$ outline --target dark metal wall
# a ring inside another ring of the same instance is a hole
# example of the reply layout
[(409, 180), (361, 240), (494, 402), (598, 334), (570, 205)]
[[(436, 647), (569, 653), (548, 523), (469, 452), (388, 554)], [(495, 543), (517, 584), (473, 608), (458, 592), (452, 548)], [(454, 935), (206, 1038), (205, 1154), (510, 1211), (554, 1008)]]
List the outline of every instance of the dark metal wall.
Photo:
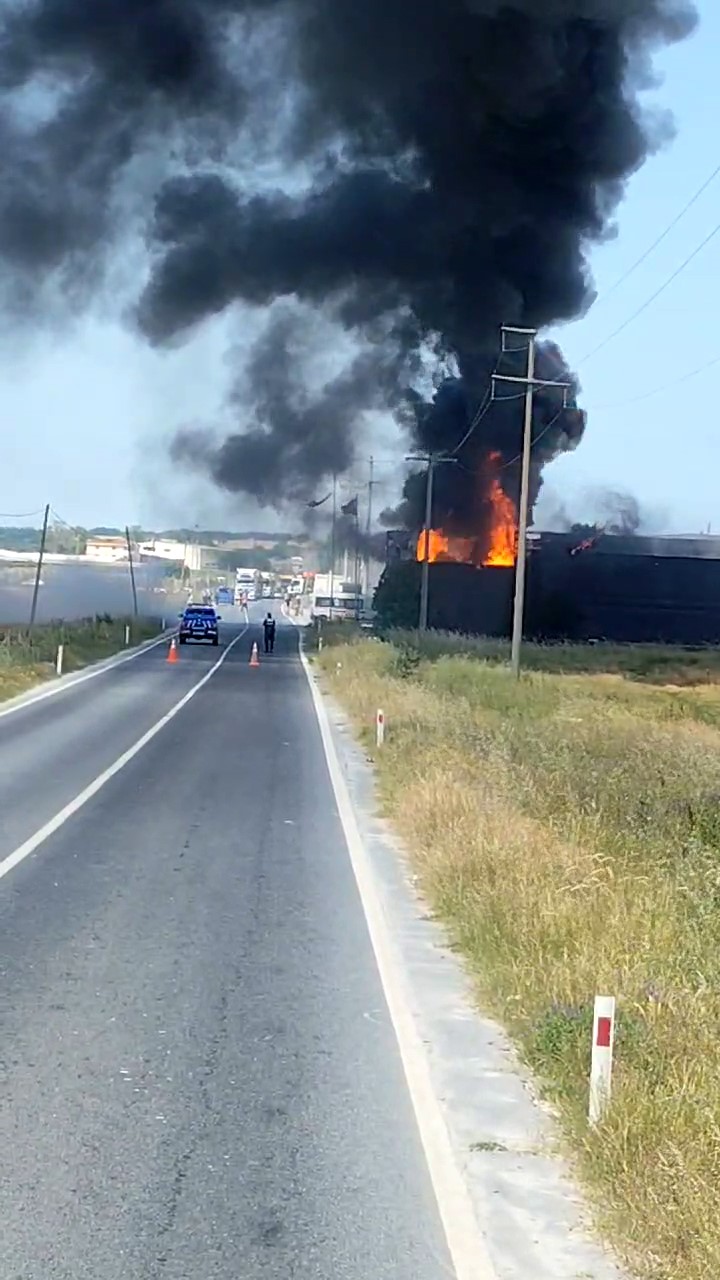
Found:
[[(549, 639), (604, 639), (627, 642), (658, 642), (682, 644), (720, 644), (720, 559), (673, 557), (585, 552), (571, 557), (564, 546), (544, 546), (529, 557), (525, 627), (526, 635)], [(510, 635), (515, 570), (498, 568), (475, 569), (456, 564), (435, 564), (430, 567), (430, 625), (444, 629), (495, 636)]]
[(528, 632), (581, 639), (602, 638), (619, 641), (712, 644), (720, 643), (720, 559), (642, 555), (584, 552), (573, 557), (560, 547), (556, 550), (547, 547), (530, 557), (527, 618)]

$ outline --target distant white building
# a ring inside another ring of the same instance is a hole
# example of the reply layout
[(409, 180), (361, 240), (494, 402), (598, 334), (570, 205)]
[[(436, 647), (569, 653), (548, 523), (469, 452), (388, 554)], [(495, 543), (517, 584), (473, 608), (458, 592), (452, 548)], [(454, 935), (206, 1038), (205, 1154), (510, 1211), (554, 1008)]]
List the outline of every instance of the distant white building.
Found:
[(188, 545), (187, 543), (170, 539), (155, 539), (139, 544), (138, 550), (141, 556), (151, 559), (160, 559), (185, 564)]
[(107, 563), (119, 562), (128, 560), (128, 551), (126, 539), (121, 536), (92, 536), (87, 539), (85, 555), (88, 559), (98, 562)]
[(216, 549), (212, 547), (206, 547), (193, 542), (183, 542), (170, 539), (155, 539), (139, 544), (138, 550), (141, 557), (146, 560), (159, 560), (176, 563), (191, 571), (198, 571), (211, 564), (215, 555)]

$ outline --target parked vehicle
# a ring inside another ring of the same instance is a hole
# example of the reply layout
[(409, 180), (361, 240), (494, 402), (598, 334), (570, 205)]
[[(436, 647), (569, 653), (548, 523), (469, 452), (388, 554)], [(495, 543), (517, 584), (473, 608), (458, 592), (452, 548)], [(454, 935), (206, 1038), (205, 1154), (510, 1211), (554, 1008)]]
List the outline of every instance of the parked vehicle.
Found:
[(215, 646), (219, 645), (219, 630), (218, 625), (220, 618), (212, 605), (189, 604), (180, 616), (179, 641), (181, 645), (191, 641), (198, 641), (209, 642)]
[(310, 613), (313, 619), (321, 618), (327, 621), (340, 620), (355, 620), (362, 614), (364, 605), (358, 584), (345, 581), (337, 576), (329, 574), (316, 574), (315, 576)]
[(258, 595), (259, 574), (257, 570), (253, 569), (238, 568), (236, 571), (235, 586), (235, 603), (240, 604), (244, 599), (249, 602), (254, 601)]

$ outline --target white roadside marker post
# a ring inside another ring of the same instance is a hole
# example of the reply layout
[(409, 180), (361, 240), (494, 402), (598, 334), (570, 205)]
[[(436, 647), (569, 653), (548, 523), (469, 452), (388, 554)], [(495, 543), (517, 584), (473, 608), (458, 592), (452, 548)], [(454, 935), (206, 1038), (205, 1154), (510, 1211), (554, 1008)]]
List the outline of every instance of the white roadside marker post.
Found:
[(126, 623), (125, 628), (125, 646), (128, 647), (130, 643), (130, 625)]
[(615, 1029), (615, 998), (611, 996), (595, 996), (589, 1103), (589, 1123), (593, 1128), (599, 1123), (605, 1114), (610, 1102), (613, 1052)]
[(382, 709), (378, 709), (376, 715), (376, 744), (378, 748), (382, 747), (384, 743), (385, 725), (384, 711)]
[(56, 660), (56, 673), (59, 678), (62, 674), (64, 651), (64, 644), (60, 643), (58, 646)]

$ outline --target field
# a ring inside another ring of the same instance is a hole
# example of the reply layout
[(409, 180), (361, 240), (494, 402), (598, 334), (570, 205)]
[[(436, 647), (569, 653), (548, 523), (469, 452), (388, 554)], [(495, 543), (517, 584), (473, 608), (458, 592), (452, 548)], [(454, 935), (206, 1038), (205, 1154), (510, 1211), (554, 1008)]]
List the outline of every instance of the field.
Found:
[(15, 626), (0, 626), (0, 700), (11, 698), (46, 680), (55, 677), (55, 667), (58, 644), (64, 643), (63, 672), (70, 672), (118, 652), (125, 646), (125, 627), (128, 622), (131, 628), (131, 646), (158, 634), (159, 626), (158, 621), (145, 618), (129, 619), (105, 616), (73, 622), (39, 625), (32, 629)]
[[(632, 647), (527, 646), (525, 674), (518, 683), (507, 670), (505, 645), (431, 634), (419, 649), (415, 634), (395, 634), (384, 642), (329, 627), (318, 662), (332, 691), (350, 712), (369, 754), (376, 756), (381, 802), (414, 857), (427, 894), (472, 968), (479, 1003), (505, 1023), (555, 1108), (601, 1227), (638, 1275), (656, 1280), (707, 1280), (720, 1275), (720, 1230), (716, 1213), (720, 1167), (720, 653)], [(592, 1134), (586, 1120), (590, 1033), (594, 994), (615, 994), (619, 1011), (613, 1103), (606, 1121)], [(381, 705), (386, 715), (386, 743), (380, 754), (374, 749), (373, 718)]]

